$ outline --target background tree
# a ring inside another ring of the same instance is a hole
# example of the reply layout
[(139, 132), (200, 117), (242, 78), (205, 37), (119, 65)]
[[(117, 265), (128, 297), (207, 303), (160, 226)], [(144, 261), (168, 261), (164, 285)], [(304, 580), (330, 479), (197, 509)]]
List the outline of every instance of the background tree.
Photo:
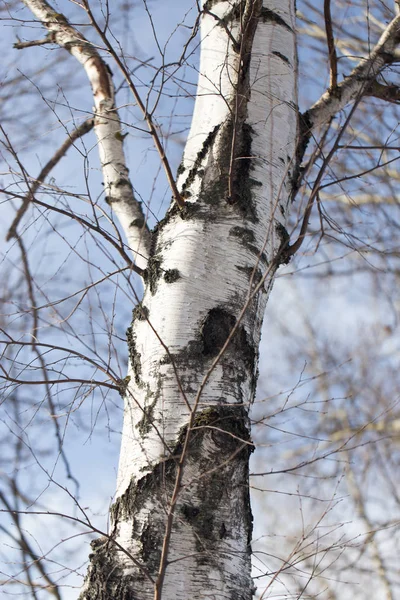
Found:
[[(20, 127), (2, 130), (4, 150), (10, 166), (4, 193), (19, 206), (6, 235), (20, 251), (20, 275), (10, 275), (3, 301), (16, 307), (9, 315), (4, 340), (5, 411), (13, 469), (8, 468), (2, 502), (14, 520), (5, 531), (21, 551), (23, 577), (14, 574), (12, 582), (27, 584), (33, 597), (49, 592), (60, 598), (59, 577), (47, 561), (49, 550), (37, 549), (26, 536), (22, 514), (48, 512), (72, 522), (78, 531), (99, 531), (80, 495), (67, 452), (72, 422), (93, 438), (106, 414), (111, 432), (120, 392), (126, 402), (117, 490), (108, 531), (95, 541), (82, 597), (251, 597), (250, 562), (252, 528), (248, 489), (248, 459), (253, 448), (248, 411), (254, 400), (259, 340), (264, 309), (276, 270), (301, 248), (306, 250), (312, 280), (334, 274), (333, 293), (345, 275), (370, 290), (375, 268), (396, 276), (395, 209), (396, 181), (388, 167), (397, 159), (395, 105), (398, 87), (386, 81), (398, 58), (399, 18), (386, 6), (303, 5), (298, 18), (300, 41), (307, 39), (301, 64), (329, 64), (330, 81), (325, 92), (321, 77), (299, 116), (296, 91), (297, 66), (294, 4), (252, 1), (189, 3), (176, 31), (187, 36), (170, 59), (170, 46), (159, 38), (156, 10), (144, 3), (159, 55), (136, 58), (126, 41), (129, 23), (141, 16), (140, 7), (121, 6), (121, 12), (102, 3), (68, 2), (55, 9), (42, 0), (25, 0), (28, 11), (6, 4), (13, 25), (41, 29), (40, 41), (19, 33), (16, 46), (32, 57), (67, 50), (84, 68), (75, 70), (81, 88), (59, 86), (50, 101), (44, 87), (32, 82), (62, 128), (69, 124), (66, 140), (34, 179), (30, 175), (29, 143)], [(365, 345), (347, 370), (331, 347), (338, 328), (321, 327), (333, 310), (311, 316), (297, 296), (306, 293), (301, 258), (286, 271), (296, 271), (299, 283), (284, 290), (289, 302), (283, 325), (290, 334), (290, 346), (284, 353), (295, 376), (289, 396), (276, 394), (276, 361), (269, 379), (263, 366), (260, 399), (252, 414), (255, 430), (268, 428), (272, 439), (256, 460), (254, 487), (260, 491), (259, 477), (274, 479), (274, 492), (300, 500), (301, 531), (292, 517), (283, 532), (281, 505), (292, 516), (290, 501), (280, 502), (274, 525), (273, 492), (263, 491), (270, 515), (266, 532), (282, 532), (288, 542), (253, 542), (260, 598), (275, 594), (342, 594), (335, 569), (351, 561), (352, 573), (375, 564), (374, 585), (392, 599), (397, 577), (386, 556), (395, 545), (397, 494), (391, 477), (392, 439), (396, 431), (396, 399), (390, 400), (396, 368), (383, 357), (385, 386), (369, 374), (370, 352)], [(129, 176), (123, 148), (130, 130), (150, 138), (158, 153), (154, 182), (143, 195)], [(194, 78), (188, 71), (195, 60), (197, 26), (201, 24), (201, 54), (193, 119), (176, 183), (166, 149), (185, 129), (186, 96), (193, 96)], [(83, 159), (80, 177), (73, 161), (71, 171), (82, 190), (71, 189), (71, 175), (61, 184), (48, 176), (72, 146)], [(345, 485), (351, 494), (345, 510), (359, 517), (360, 524), (337, 534), (338, 499)], [(128, 318), (122, 309), (128, 301), (135, 305), (133, 322), (127, 333), (130, 367), (127, 378), (117, 352)], [(152, 196), (164, 194), (167, 183), (172, 205), (151, 233), (154, 214)], [(47, 436), (32, 436), (48, 408), (57, 441), (55, 455)], [(384, 355), (394, 327), (383, 310), (378, 336)], [(29, 484), (24, 470), (33, 460), (49, 482), (46, 495), (42, 480)], [(70, 278), (80, 260), (87, 266), (86, 280), (73, 290)], [(371, 497), (364, 485), (378, 473), (383, 482), (379, 493)], [(390, 520), (381, 521), (376, 506), (390, 498)], [(62, 511), (51, 507), (55, 486), (63, 492)], [(40, 399), (25, 396), (25, 382), (40, 387)], [(290, 490), (289, 472), (311, 478)], [(98, 151), (104, 188), (101, 192), (93, 161)], [(48, 247), (61, 261), (50, 270), (45, 259)], [(54, 90), (58, 76), (46, 70), (44, 83)], [(346, 253), (349, 272), (343, 274), (334, 267)], [(83, 97), (84, 70), (94, 95)], [(358, 344), (347, 342), (345, 353), (355, 354)], [(145, 280), (143, 297), (133, 272)], [(40, 257), (43, 276), (31, 268)], [(294, 428), (286, 428), (291, 413), (297, 415)], [(161, 117), (170, 97), (173, 112)], [(48, 246), (52, 230), (60, 241)], [(91, 396), (95, 412), (85, 409)], [(158, 180), (162, 166), (166, 184)], [(70, 288), (63, 298), (59, 286)], [(297, 211), (288, 216), (293, 200)], [(64, 537), (57, 524), (57, 541)], [(115, 289), (108, 301), (104, 291)], [(285, 318), (295, 305), (294, 318)]]

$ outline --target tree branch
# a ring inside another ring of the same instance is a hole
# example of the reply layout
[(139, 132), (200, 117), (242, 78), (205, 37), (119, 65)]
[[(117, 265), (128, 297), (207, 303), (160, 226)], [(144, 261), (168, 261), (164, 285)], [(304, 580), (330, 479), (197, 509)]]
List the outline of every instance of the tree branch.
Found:
[(18, 42), (14, 43), (13, 47), (16, 49), (23, 49), (35, 46), (39, 46), (54, 42), (53, 35), (50, 33), (44, 38), (37, 40), (28, 41), (24, 42), (21, 42), (17, 36)]
[(327, 40), (329, 61), (330, 65), (330, 89), (336, 88), (337, 84), (337, 58), (334, 39), (332, 25), (330, 5), (330, 0), (324, 0), (324, 14), (326, 34)]
[(374, 81), (370, 87), (365, 91), (365, 95), (375, 97), (386, 101), (391, 103), (400, 104), (400, 90), (399, 86), (392, 84), (385, 85), (378, 82)]
[(23, 0), (24, 3), (51, 34), (55, 42), (75, 57), (85, 70), (92, 88), (95, 107), (95, 117), (94, 122), (103, 174), (106, 199), (116, 214), (126, 235), (138, 267), (142, 269), (146, 268), (150, 249), (151, 238), (140, 203), (134, 196), (124, 153), (120, 122), (114, 99), (115, 91), (110, 71), (98, 52), (84, 36), (72, 26), (64, 16), (54, 10), (46, 0)]
[(400, 15), (397, 15), (389, 24), (381, 36), (378, 42), (368, 58), (363, 59), (345, 80), (338, 84), (336, 88), (330, 89), (322, 95), (320, 99), (307, 111), (307, 116), (310, 126), (310, 131), (325, 123), (334, 116), (348, 104), (358, 98), (366, 94), (380, 72), (388, 65), (400, 60), (400, 54), (397, 47), (400, 42)]
[(85, 121), (78, 127), (70, 133), (68, 137), (40, 172), (37, 178), (32, 184), (27, 195), (17, 213), (10, 227), (6, 237), (6, 241), (9, 241), (13, 238), (17, 237), (17, 228), (27, 209), (33, 197), (51, 171), (58, 163), (75, 141), (90, 131), (91, 131), (94, 125), (94, 119), (91, 117)]
[(149, 113), (138, 92), (126, 67), (117, 54), (105, 33), (99, 26), (89, 6), (87, 0), (82, 0), (84, 9), (87, 13), (91, 23), (97, 32), (121, 71), (147, 124), (151, 136), (152, 136), (155, 147), (160, 157), (165, 173), (167, 180), (172, 192), (174, 200), (179, 208), (182, 209), (184, 205), (184, 199), (177, 189), (175, 178), (172, 173), (170, 165), (156, 128), (153, 121), (151, 113)]

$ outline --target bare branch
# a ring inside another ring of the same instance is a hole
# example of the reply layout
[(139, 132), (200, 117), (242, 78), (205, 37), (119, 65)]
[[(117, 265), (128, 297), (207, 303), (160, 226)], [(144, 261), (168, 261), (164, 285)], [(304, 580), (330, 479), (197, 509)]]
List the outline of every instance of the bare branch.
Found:
[(399, 60), (399, 55), (397, 46), (400, 42), (400, 15), (397, 15), (388, 25), (369, 57), (363, 59), (345, 80), (337, 85), (336, 89), (331, 89), (324, 93), (320, 99), (313, 105), (307, 113), (309, 121), (310, 128), (314, 129), (326, 122), (334, 116), (348, 104), (358, 98), (362, 97), (373, 83), (379, 73), (387, 66)]
[(337, 84), (337, 58), (334, 39), (332, 25), (331, 13), (330, 4), (330, 0), (324, 0), (324, 9), (325, 25), (327, 41), (330, 66), (330, 88), (336, 88)]
[(365, 91), (365, 96), (371, 96), (396, 104), (400, 104), (400, 88), (396, 85), (392, 84), (386, 85), (380, 83), (375, 80), (370, 87)]
[(23, 0), (25, 4), (49, 31), (58, 45), (66, 50), (79, 61), (85, 70), (92, 88), (95, 107), (95, 117), (94, 126), (98, 141), (98, 145), (104, 180), (106, 199), (117, 215), (127, 237), (129, 245), (132, 250), (135, 260), (140, 268), (145, 268), (147, 264), (147, 258), (150, 248), (150, 235), (140, 203), (135, 199), (124, 154), (120, 122), (114, 99), (115, 92), (111, 74), (106, 64), (92, 44), (86, 40), (84, 36), (73, 27), (63, 15), (57, 12), (44, 0)]
[(17, 228), (27, 209), (33, 197), (51, 171), (58, 163), (75, 141), (90, 131), (91, 131), (94, 125), (94, 119), (91, 117), (85, 121), (73, 131), (40, 172), (37, 178), (30, 187), (29, 193), (19, 209), (13, 222), (10, 227), (6, 237), (6, 241), (10, 241), (12, 238), (17, 237)]
[(128, 71), (110, 43), (104, 31), (100, 28), (91, 11), (87, 0), (83, 0), (84, 7), (90, 19), (92, 24), (106, 46), (110, 54), (114, 59), (123, 74), (148, 126), (151, 135), (165, 171), (167, 179), (172, 191), (174, 200), (181, 210), (184, 205), (184, 200), (179, 192), (162, 144), (151, 116), (141, 98), (136, 88)]

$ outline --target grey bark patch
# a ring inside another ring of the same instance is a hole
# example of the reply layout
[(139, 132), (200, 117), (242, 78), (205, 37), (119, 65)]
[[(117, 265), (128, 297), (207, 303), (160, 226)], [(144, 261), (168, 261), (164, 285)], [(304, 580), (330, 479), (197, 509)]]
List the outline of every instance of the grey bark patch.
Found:
[(159, 566), (161, 557), (161, 550), (164, 531), (161, 530), (157, 521), (152, 521), (150, 518), (140, 534), (141, 545), (142, 543), (141, 556), (142, 560), (146, 563), (147, 568), (152, 572), (156, 571)]
[[(252, 518), (247, 484), (239, 490), (240, 503), (245, 509), (242, 515), (223, 515), (223, 507), (230, 504), (226, 501), (234, 494), (238, 494), (238, 490), (234, 489), (234, 482), (224, 477), (223, 471), (226, 467), (215, 468), (218, 463), (225, 464), (227, 458), (226, 470), (235, 469), (234, 463), (245, 465), (245, 478), (248, 478), (248, 458), (255, 448), (250, 440), (248, 415), (245, 408), (232, 406), (216, 406), (205, 409), (196, 415), (193, 425), (193, 430), (190, 440), (190, 458), (200, 464), (205, 473), (210, 470), (210, 462), (214, 464), (213, 471), (204, 477), (196, 495), (200, 501), (194, 506), (188, 503), (183, 510), (184, 515), (195, 531), (199, 556), (198, 563), (203, 564), (210, 563), (210, 557), (204, 553), (228, 535), (235, 526), (235, 519), (244, 519), (248, 533), (247, 541), (249, 553), (252, 528)], [(183, 427), (180, 434), (176, 450), (179, 453), (187, 434), (187, 428)], [(209, 447), (207, 440), (211, 441), (215, 451), (204, 452), (204, 443)]]
[(85, 588), (79, 596), (79, 600), (113, 600), (117, 599), (126, 600), (140, 600), (132, 591), (132, 578), (128, 576), (124, 576), (123, 570), (118, 565), (115, 548), (113, 541), (106, 538), (100, 538), (91, 542), (91, 546), (93, 551), (89, 556), (90, 564), (85, 581)]
[(155, 407), (157, 403), (157, 395), (149, 392), (150, 397), (154, 396), (151, 402), (148, 402), (146, 407), (146, 399), (145, 402), (145, 406), (143, 409), (143, 415), (141, 419), (137, 424), (136, 427), (139, 431), (142, 437), (142, 438), (151, 431), (154, 420), (154, 415)]
[(178, 269), (169, 269), (165, 271), (164, 275), (164, 279), (166, 283), (173, 283), (182, 277)]
[(157, 289), (157, 285), (160, 278), (162, 274), (161, 264), (162, 264), (162, 256), (157, 254), (149, 258), (147, 267), (143, 274), (144, 280), (149, 286), (150, 292), (154, 295)]
[(262, 273), (260, 269), (255, 270), (253, 266), (249, 265), (250, 266), (243, 266), (237, 265), (236, 269), (244, 273), (248, 276), (249, 280), (252, 279), (253, 287), (257, 286), (260, 282), (262, 278)]
[[(133, 479), (122, 496), (118, 497), (111, 510), (111, 517), (116, 531), (120, 521), (132, 521), (132, 539), (137, 543), (132, 546), (136, 549), (135, 557), (154, 579), (157, 575), (166, 525), (166, 501), (171, 497), (176, 481), (178, 460), (185, 448), (185, 462), (188, 480), (183, 479), (175, 510), (176, 516), (173, 522), (170, 541), (173, 552), (179, 552), (181, 535), (192, 540), (197, 567), (192, 577), (203, 579), (205, 591), (213, 586), (214, 578), (208, 576), (210, 569), (219, 571), (224, 587), (218, 591), (229, 599), (238, 587), (242, 590), (242, 600), (251, 600), (250, 556), (251, 552), (252, 520), (248, 483), (249, 479), (248, 461), (253, 448), (250, 438), (250, 424), (245, 406), (224, 406), (209, 407), (197, 413), (189, 431), (188, 425), (181, 428), (168, 456), (137, 481)], [(151, 597), (148, 582), (139, 568), (129, 566), (129, 577), (117, 570), (120, 586), (126, 584), (125, 589), (133, 591), (130, 595), (114, 597), (133, 600)], [(237, 554), (236, 559), (240, 564), (238, 573), (231, 573), (223, 567), (232, 552)], [(99, 595), (84, 600), (97, 600), (103, 596)]]
[(209, 220), (210, 216), (208, 212), (204, 213), (201, 206), (197, 202), (193, 203), (189, 202), (184, 205), (184, 206), (181, 212), (180, 217), (184, 220), (197, 220), (203, 218), (203, 220)]
[(149, 314), (149, 309), (145, 306), (141, 304), (139, 304), (133, 309), (132, 313), (133, 319), (136, 319), (142, 321), (147, 319)]
[(132, 325), (127, 329), (126, 333), (129, 355), (129, 359), (132, 367), (136, 384), (140, 387), (143, 387), (142, 377), (141, 360), (141, 354), (137, 351), (136, 342), (136, 337), (133, 331), (133, 327)]

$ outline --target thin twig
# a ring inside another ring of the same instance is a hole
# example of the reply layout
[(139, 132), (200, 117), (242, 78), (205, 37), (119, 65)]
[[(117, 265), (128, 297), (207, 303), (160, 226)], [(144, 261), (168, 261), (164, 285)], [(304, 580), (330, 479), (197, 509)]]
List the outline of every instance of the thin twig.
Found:
[[(116, 242), (110, 234), (100, 227), (95, 225), (89, 221), (78, 215), (55, 206), (50, 205), (33, 197), (32, 202), (48, 210), (54, 211), (77, 221), (82, 225), (87, 228), (98, 233), (106, 239), (119, 253), (123, 257), (130, 269), (142, 277), (145, 271), (134, 264), (121, 245)], [(18, 194), (0, 188), (0, 192), (23, 200), (26, 198)]]
[(330, 68), (330, 89), (336, 88), (337, 84), (337, 57), (333, 33), (331, 14), (330, 0), (324, 0), (324, 13), (325, 25), (327, 41), (328, 49), (328, 53)]
[(14, 43), (13, 47), (16, 49), (23, 49), (35, 46), (39, 46), (44, 45), (49, 43), (53, 43), (53, 35), (50, 33), (44, 38), (37, 40), (22, 42), (17, 37), (18, 41), (18, 42)]
[(83, 0), (84, 6), (87, 13), (93, 26), (99, 35), (124, 76), (142, 114), (148, 126), (150, 134), (153, 138), (154, 144), (162, 162), (166, 176), (172, 192), (174, 200), (181, 210), (184, 206), (185, 202), (178, 190), (176, 185), (175, 178), (172, 173), (170, 165), (165, 153), (165, 151), (158, 134), (150, 113), (147, 110), (132, 80), (128, 71), (109, 41), (105, 33), (99, 26), (92, 13), (87, 0)]
[(68, 138), (64, 142), (49, 161), (46, 164), (32, 184), (27, 195), (17, 213), (10, 227), (6, 237), (6, 241), (9, 241), (13, 238), (17, 237), (17, 228), (35, 194), (51, 171), (58, 163), (75, 141), (93, 129), (94, 123), (94, 118), (90, 117), (69, 134)]
[(302, 223), (299, 236), (295, 242), (287, 247), (284, 251), (285, 257), (290, 257), (298, 251), (302, 244), (307, 233), (309, 221), (314, 201), (320, 189), (320, 183), (325, 172), (333, 156), (338, 149), (338, 145), (356, 109), (361, 98), (361, 96), (353, 105), (344, 123), (339, 132), (335, 142), (324, 161), (316, 179), (307, 204)]

